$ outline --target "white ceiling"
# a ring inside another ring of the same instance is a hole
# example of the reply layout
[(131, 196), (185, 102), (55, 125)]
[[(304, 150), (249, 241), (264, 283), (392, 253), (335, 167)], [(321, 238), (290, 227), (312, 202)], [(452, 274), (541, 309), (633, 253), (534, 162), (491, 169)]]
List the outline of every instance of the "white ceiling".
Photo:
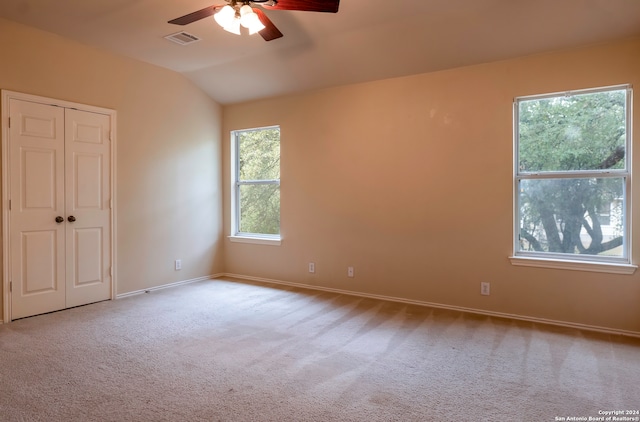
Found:
[[(0, 17), (52, 32), (84, 43), (180, 72), (193, 81), (219, 103), (225, 104), (307, 90), (427, 72), (591, 44), (640, 35), (640, 0), (406, 0), (402, 1), (364, 0), (342, 0), (338, 14), (274, 10), (264, 11), (283, 34), (282, 38), (267, 43), (258, 35), (234, 35), (222, 30), (211, 17), (185, 26), (170, 25), (167, 21), (214, 4), (224, 4), (224, 0), (0, 0)], [(202, 38), (199, 42), (182, 47), (162, 37), (183, 30)]]

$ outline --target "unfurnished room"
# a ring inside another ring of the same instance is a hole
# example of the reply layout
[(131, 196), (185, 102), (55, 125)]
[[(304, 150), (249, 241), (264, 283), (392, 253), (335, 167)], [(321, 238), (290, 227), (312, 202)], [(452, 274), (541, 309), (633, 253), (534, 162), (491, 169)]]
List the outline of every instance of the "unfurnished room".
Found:
[(640, 67), (640, 0), (253, 0), (1, 0), (0, 5), (0, 181), (2, 220), (0, 303), (0, 421), (46, 421), (319, 421), (640, 421), (640, 184), (637, 180)]

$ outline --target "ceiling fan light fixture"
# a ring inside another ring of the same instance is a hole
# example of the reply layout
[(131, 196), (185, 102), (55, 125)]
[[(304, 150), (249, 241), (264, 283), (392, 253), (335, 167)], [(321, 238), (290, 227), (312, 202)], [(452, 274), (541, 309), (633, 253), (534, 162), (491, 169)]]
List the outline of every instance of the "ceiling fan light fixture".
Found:
[(224, 28), (231, 25), (234, 20), (235, 16), (235, 10), (231, 6), (226, 5), (219, 11), (214, 15), (214, 18), (219, 25)]
[(247, 20), (246, 24), (247, 22), (246, 28), (250, 29), (249, 30), (249, 34), (253, 34), (260, 31), (265, 28), (265, 26), (260, 20), (257, 14), (253, 12), (249, 15), (244, 15)]
[(240, 14), (241, 17), (251, 13), (253, 13), (252, 7), (247, 4), (242, 5), (239, 10)]
[(241, 25), (249, 30), (249, 34), (253, 34), (260, 31), (265, 28), (265, 25), (261, 22), (259, 17), (253, 10), (250, 6), (245, 4), (240, 9), (240, 13), (241, 17), (240, 19)]
[(249, 30), (249, 34), (251, 35), (256, 33), (264, 29), (265, 27), (265, 25), (263, 24), (258, 20), (257, 24), (250, 27)]
[(221, 27), (229, 32), (240, 35), (240, 26), (246, 27), (251, 35), (258, 32), (265, 41), (272, 41), (284, 36), (260, 7), (253, 8), (252, 4), (262, 6), (268, 10), (274, 9), (281, 10), (334, 13), (338, 12), (340, 0), (225, 0), (227, 4), (212, 5), (172, 20), (168, 21), (169, 24), (186, 25), (213, 16)]
[(240, 29), (240, 19), (236, 17), (232, 20), (230, 24), (222, 28), (224, 29), (224, 30), (234, 34), (239, 35), (241, 34)]

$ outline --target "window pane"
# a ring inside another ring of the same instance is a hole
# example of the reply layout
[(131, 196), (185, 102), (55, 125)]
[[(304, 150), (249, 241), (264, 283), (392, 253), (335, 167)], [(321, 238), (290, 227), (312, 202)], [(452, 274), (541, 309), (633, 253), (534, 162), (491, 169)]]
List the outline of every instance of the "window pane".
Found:
[(519, 250), (523, 251), (615, 256), (623, 257), (624, 191), (625, 178), (579, 178), (577, 179), (551, 179), (521, 180), (519, 184)]
[(521, 172), (562, 171), (606, 169), (625, 169), (624, 159), (626, 138), (626, 90), (611, 91), (520, 101), (518, 129), (519, 137), (519, 167)]
[(280, 234), (280, 194), (279, 185), (275, 184), (261, 184), (259, 185), (240, 185), (240, 190), (239, 194), (240, 202), (240, 211), (239, 232), (244, 233), (267, 234)]
[(256, 130), (240, 132), (238, 136), (239, 160), (239, 176), (240, 180), (275, 180), (280, 178), (280, 142), (279, 135), (280, 133), (278, 128), (272, 128), (270, 129)]

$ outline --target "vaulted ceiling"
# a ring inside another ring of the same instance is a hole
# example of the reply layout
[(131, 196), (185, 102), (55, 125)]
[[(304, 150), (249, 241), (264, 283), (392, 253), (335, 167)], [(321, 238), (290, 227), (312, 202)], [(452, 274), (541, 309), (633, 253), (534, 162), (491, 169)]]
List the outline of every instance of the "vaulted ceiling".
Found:
[[(190, 79), (221, 104), (226, 104), (319, 88), (427, 72), (598, 43), (640, 35), (640, 0), (343, 0), (337, 14), (274, 10), (264, 11), (285, 36), (267, 43), (258, 35), (235, 35), (222, 30), (210, 17), (183, 27), (169, 24), (169, 20), (215, 4), (224, 4), (224, 0), (1, 0), (0, 17), (41, 29), (87, 44), (180, 72)], [(180, 45), (166, 40), (164, 36), (184, 30), (202, 40), (188, 45)]]

